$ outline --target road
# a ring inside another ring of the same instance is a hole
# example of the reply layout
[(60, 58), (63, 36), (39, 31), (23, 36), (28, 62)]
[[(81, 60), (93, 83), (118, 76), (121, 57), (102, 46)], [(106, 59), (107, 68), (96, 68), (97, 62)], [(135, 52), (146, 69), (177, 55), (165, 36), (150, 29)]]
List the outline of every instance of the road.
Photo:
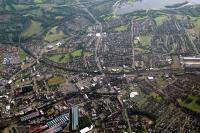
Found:
[[(91, 12), (78, 0), (76, 0), (77, 3), (80, 7), (81, 8), (90, 15), (93, 20), (94, 20), (97, 25), (99, 29), (99, 31), (98, 31), (101, 35), (102, 31), (102, 26), (101, 22), (99, 22)], [(97, 66), (100, 72), (102, 72), (102, 69), (98, 55), (98, 50), (100, 46), (102, 38), (100, 37), (102, 36), (98, 36), (96, 41), (95, 48), (95, 60), (97, 64)]]
[(132, 131), (129, 119), (127, 112), (127, 109), (123, 109), (124, 116), (127, 122), (128, 126), (128, 132), (131, 133), (132, 133)]
[(134, 27), (133, 18), (131, 21), (131, 39), (132, 53), (132, 68), (135, 69), (135, 56), (134, 49), (135, 51), (134, 46), (134, 33), (133, 35), (134, 31)]
[(29, 66), (25, 68), (23, 68), (19, 71), (13, 75), (12, 76), (9, 80), (13, 80), (12, 81), (16, 79), (16, 76), (22, 72), (23, 71), (29, 69), (29, 68), (34, 66), (36, 63), (36, 61), (34, 61), (30, 64), (29, 65)]
[(197, 56), (198, 54), (199, 56), (199, 51), (197, 47), (194, 43), (191, 36), (188, 32), (186, 28), (184, 28), (184, 25), (182, 20), (180, 25), (176, 20), (175, 23), (177, 26), (178, 28), (179, 26), (181, 30), (181, 28), (185, 30), (184, 31), (186, 35), (187, 36), (189, 41), (192, 46), (193, 49)]

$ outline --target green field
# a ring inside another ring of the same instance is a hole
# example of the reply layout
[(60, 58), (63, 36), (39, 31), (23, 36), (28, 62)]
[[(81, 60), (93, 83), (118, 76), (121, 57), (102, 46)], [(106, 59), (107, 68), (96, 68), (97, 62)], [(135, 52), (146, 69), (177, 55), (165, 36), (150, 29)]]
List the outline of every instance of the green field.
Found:
[(48, 79), (48, 85), (53, 86), (51, 85), (56, 85), (64, 83), (65, 81), (64, 77), (60, 76), (54, 76)]
[(58, 31), (57, 29), (58, 27), (57, 26), (52, 28), (51, 28), (47, 34), (46, 33), (45, 41), (52, 42), (57, 41), (63, 38), (64, 37), (64, 33), (62, 31)]
[(20, 49), (19, 53), (20, 59), (20, 61), (24, 61), (25, 60), (27, 55), (24, 51), (25, 50)]
[(114, 28), (114, 31), (117, 32), (123, 32), (128, 30), (128, 25), (124, 25)]
[(65, 63), (69, 61), (70, 59), (71, 58), (80, 57), (82, 53), (82, 50), (79, 49), (74, 51), (73, 52), (62, 55), (60, 55), (58, 54), (49, 56), (48, 59), (54, 62), (59, 63)]
[(128, 0), (129, 3), (132, 3), (137, 1), (139, 0)]
[(54, 114), (55, 113), (55, 109), (54, 108), (50, 108), (47, 110), (47, 114), (48, 116)]
[(65, 63), (69, 61), (69, 54), (65, 54), (63, 55), (52, 55), (48, 57), (48, 59), (54, 62), (59, 63)]
[(196, 100), (200, 100), (199, 99), (198, 97), (190, 96), (185, 100), (178, 99), (178, 102), (180, 106), (195, 112), (200, 113), (200, 104), (196, 102), (198, 101)]
[(35, 34), (36, 34), (42, 30), (41, 23), (36, 21), (33, 21), (32, 19), (31, 24), (24, 32), (23, 30), (22, 36), (27, 37), (29, 37)]
[(133, 18), (132, 19), (137, 21), (149, 18), (146, 16), (133, 16)]
[(187, 15), (189, 16), (176, 15), (177, 18), (181, 20), (183, 19), (183, 20), (187, 19), (191, 21), (194, 25), (196, 30), (199, 31), (200, 31), (200, 17), (194, 17)]
[(168, 81), (160, 77), (156, 80), (157, 87), (158, 86), (159, 87), (163, 87), (167, 85), (168, 83)]
[(28, 17), (26, 16), (30, 17), (29, 16), (34, 18), (35, 17), (42, 17), (44, 15), (42, 11), (37, 9), (36, 10), (32, 10), (28, 11), (28, 12), (22, 16)]
[(76, 50), (71, 53), (73, 57), (80, 57), (82, 52), (82, 50)]
[(150, 36), (140, 36), (139, 39), (141, 44), (143, 45), (147, 45), (151, 44), (151, 40), (153, 38)]
[(56, 16), (56, 20), (62, 20), (64, 17), (65, 16)]
[(39, 3), (43, 3), (45, 1), (43, 0), (34, 0), (34, 2), (38, 4)]
[(158, 101), (160, 101), (162, 98), (159, 94), (155, 92), (151, 92), (149, 95), (156, 99)]
[(121, 17), (116, 15), (110, 15), (112, 16), (107, 16), (103, 19), (109, 21), (119, 19)]
[(28, 9), (32, 6), (29, 5), (26, 5), (14, 4), (13, 7), (17, 10), (21, 10)]
[(157, 26), (159, 26), (163, 24), (167, 19), (168, 17), (165, 15), (161, 15), (155, 18), (155, 19)]
[(200, 18), (198, 17), (190, 17), (192, 22), (194, 25), (196, 30), (200, 31)]
[(200, 19), (198, 19), (194, 22), (195, 28), (196, 30), (200, 31)]

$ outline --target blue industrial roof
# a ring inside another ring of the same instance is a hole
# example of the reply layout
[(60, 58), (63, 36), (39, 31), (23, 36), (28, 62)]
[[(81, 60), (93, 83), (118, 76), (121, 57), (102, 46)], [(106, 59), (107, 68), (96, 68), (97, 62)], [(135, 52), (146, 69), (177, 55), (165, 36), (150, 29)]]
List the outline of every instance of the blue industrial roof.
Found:
[(51, 127), (49, 128), (56, 126), (56, 125), (65, 124), (69, 121), (69, 114), (65, 113), (67, 114), (63, 114), (48, 122), (47, 123), (48, 127)]

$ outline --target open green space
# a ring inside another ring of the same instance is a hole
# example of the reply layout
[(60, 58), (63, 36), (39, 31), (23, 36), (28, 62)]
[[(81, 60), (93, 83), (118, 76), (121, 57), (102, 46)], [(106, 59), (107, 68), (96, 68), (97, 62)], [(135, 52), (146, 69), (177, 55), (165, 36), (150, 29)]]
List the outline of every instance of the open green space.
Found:
[(29, 76), (30, 76), (31, 73), (27, 71), (23, 71), (19, 74), (21, 74), (21, 77), (25, 79), (26, 78)]
[(62, 84), (63, 82), (64, 84), (65, 80), (63, 76), (54, 76), (48, 79), (48, 84), (49, 86)]
[(180, 106), (195, 112), (200, 113), (200, 98), (198, 97), (192, 96), (190, 96), (185, 100), (178, 99), (178, 102)]
[(137, 53), (144, 53), (146, 51), (144, 49), (140, 48), (136, 48), (138, 47), (134, 48), (134, 51)]
[(79, 125), (79, 128), (82, 129), (86, 127), (90, 127), (92, 123), (92, 121), (90, 117), (88, 116), (84, 116), (80, 117), (78, 121)]
[(29, 11), (25, 14), (22, 16), (28, 17), (26, 16), (35, 17), (43, 17), (43, 15), (49, 15), (47, 14), (43, 14), (42, 10), (36, 9), (35, 10), (31, 10)]
[[(55, 9), (54, 11), (53, 4), (47, 3), (43, 3), (41, 4), (37, 4), (40, 8), (41, 9), (45, 11), (45, 12), (49, 12), (54, 13)], [(50, 17), (49, 15), (51, 14), (43, 14)]]
[(20, 61), (24, 61), (25, 60), (27, 55), (24, 51), (25, 50), (20, 49), (19, 53), (20, 59)]
[(168, 17), (165, 15), (161, 15), (155, 18), (155, 19), (157, 26), (159, 26), (163, 24), (167, 19)]
[(56, 16), (56, 20), (62, 20), (64, 17), (65, 16)]
[(13, 4), (13, 7), (17, 10), (23, 10), (28, 9), (34, 5), (30, 5), (18, 4)]
[(70, 53), (64, 54), (57, 54), (49, 56), (47, 58), (52, 61), (58, 63), (65, 63), (69, 61), (71, 59), (76, 57), (80, 57), (82, 55), (82, 51), (83, 50), (79, 49), (77, 50), (76, 50)]
[(196, 30), (199, 31), (200, 31), (200, 17), (190, 17), (191, 20), (194, 25)]
[(133, 16), (132, 20), (133, 18), (133, 21), (137, 21), (147, 19), (149, 17), (147, 16)]
[(12, 11), (12, 10), (11, 6), (7, 5), (5, 5), (5, 10), (8, 11)]
[(149, 45), (151, 42), (152, 37), (150, 36), (141, 36), (140, 35), (139, 40), (142, 45)]
[(32, 19), (30, 26), (26, 29), (24, 29), (26, 30), (22, 32), (22, 36), (27, 37), (29, 37), (36, 34), (42, 30), (41, 23), (36, 21), (33, 21)]
[(157, 83), (158, 87), (163, 87), (167, 85), (168, 83), (168, 81), (160, 77), (156, 80), (156, 85)]
[(155, 92), (151, 92), (149, 95), (156, 99), (158, 101), (160, 101), (162, 98), (159, 94)]
[(55, 109), (53, 108), (51, 108), (47, 110), (47, 115), (49, 116), (55, 113)]
[(44, 0), (34, 0), (34, 3), (39, 4), (44, 3)]
[(200, 30), (200, 18), (199, 18), (195, 21), (194, 22), (195, 27), (199, 32)]
[(120, 18), (120, 16), (116, 15), (109, 15), (111, 16), (107, 16), (103, 19), (109, 21), (115, 20)]
[(176, 15), (176, 17), (177, 19), (182, 20), (186, 18), (186, 16), (180, 15)]
[(76, 50), (71, 53), (73, 57), (80, 57), (82, 52), (82, 50), (80, 49), (78, 50)]
[(65, 63), (69, 61), (69, 54), (59, 55), (55, 54), (57, 55), (52, 55), (48, 57), (48, 59), (54, 62), (59, 63)]
[(128, 30), (128, 25), (122, 25), (113, 29), (115, 30), (113, 31), (118, 32), (123, 32)]
[(59, 31), (57, 26), (52, 28), (51, 28), (47, 34), (46, 33), (45, 41), (52, 42), (57, 41), (63, 38), (64, 37), (64, 33), (61, 31)]
[(194, 24), (196, 30), (199, 31), (200, 31), (200, 17), (195, 17), (187, 15), (189, 16), (177, 15), (176, 14), (176, 18), (181, 19), (179, 20), (183, 20), (187, 19), (192, 23)]
[(132, 3), (138, 1), (140, 0), (128, 0), (129, 3)]
[[(0, 64), (0, 70), (5, 68), (6, 67), (2, 64)], [(1, 74), (0, 76), (1, 78)]]

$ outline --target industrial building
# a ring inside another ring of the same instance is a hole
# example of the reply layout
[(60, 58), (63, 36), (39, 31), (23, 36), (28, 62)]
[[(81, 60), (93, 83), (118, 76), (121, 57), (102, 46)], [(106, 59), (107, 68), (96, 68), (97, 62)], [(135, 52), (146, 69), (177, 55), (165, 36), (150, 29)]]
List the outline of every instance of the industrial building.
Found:
[(181, 57), (180, 60), (181, 58), (181, 63), (183, 68), (188, 69), (200, 69), (200, 58), (196, 57)]
[(28, 114), (24, 116), (20, 117), (20, 120), (23, 122), (31, 119), (36, 117), (40, 116), (40, 112), (39, 111), (35, 111), (33, 112)]
[(57, 117), (47, 122), (47, 124), (41, 127), (34, 129), (31, 131), (29, 132), (32, 133), (49, 133), (53, 132), (56, 133), (62, 131), (64, 127), (68, 125), (69, 123), (69, 114), (67, 113), (60, 115)]
[(72, 125), (72, 130), (74, 131), (78, 130), (79, 125), (78, 124), (79, 113), (79, 109), (78, 106), (74, 106), (76, 107), (72, 107), (71, 113), (72, 115), (72, 123), (71, 121)]
[(50, 128), (58, 125), (67, 125), (69, 121), (69, 115), (70, 114), (67, 113), (63, 114), (59, 116), (54, 119), (50, 120), (52, 121), (47, 122), (47, 126)]
[(21, 88), (22, 90), (21, 94), (22, 92), (23, 94), (29, 92), (33, 90), (33, 85), (26, 85)]

